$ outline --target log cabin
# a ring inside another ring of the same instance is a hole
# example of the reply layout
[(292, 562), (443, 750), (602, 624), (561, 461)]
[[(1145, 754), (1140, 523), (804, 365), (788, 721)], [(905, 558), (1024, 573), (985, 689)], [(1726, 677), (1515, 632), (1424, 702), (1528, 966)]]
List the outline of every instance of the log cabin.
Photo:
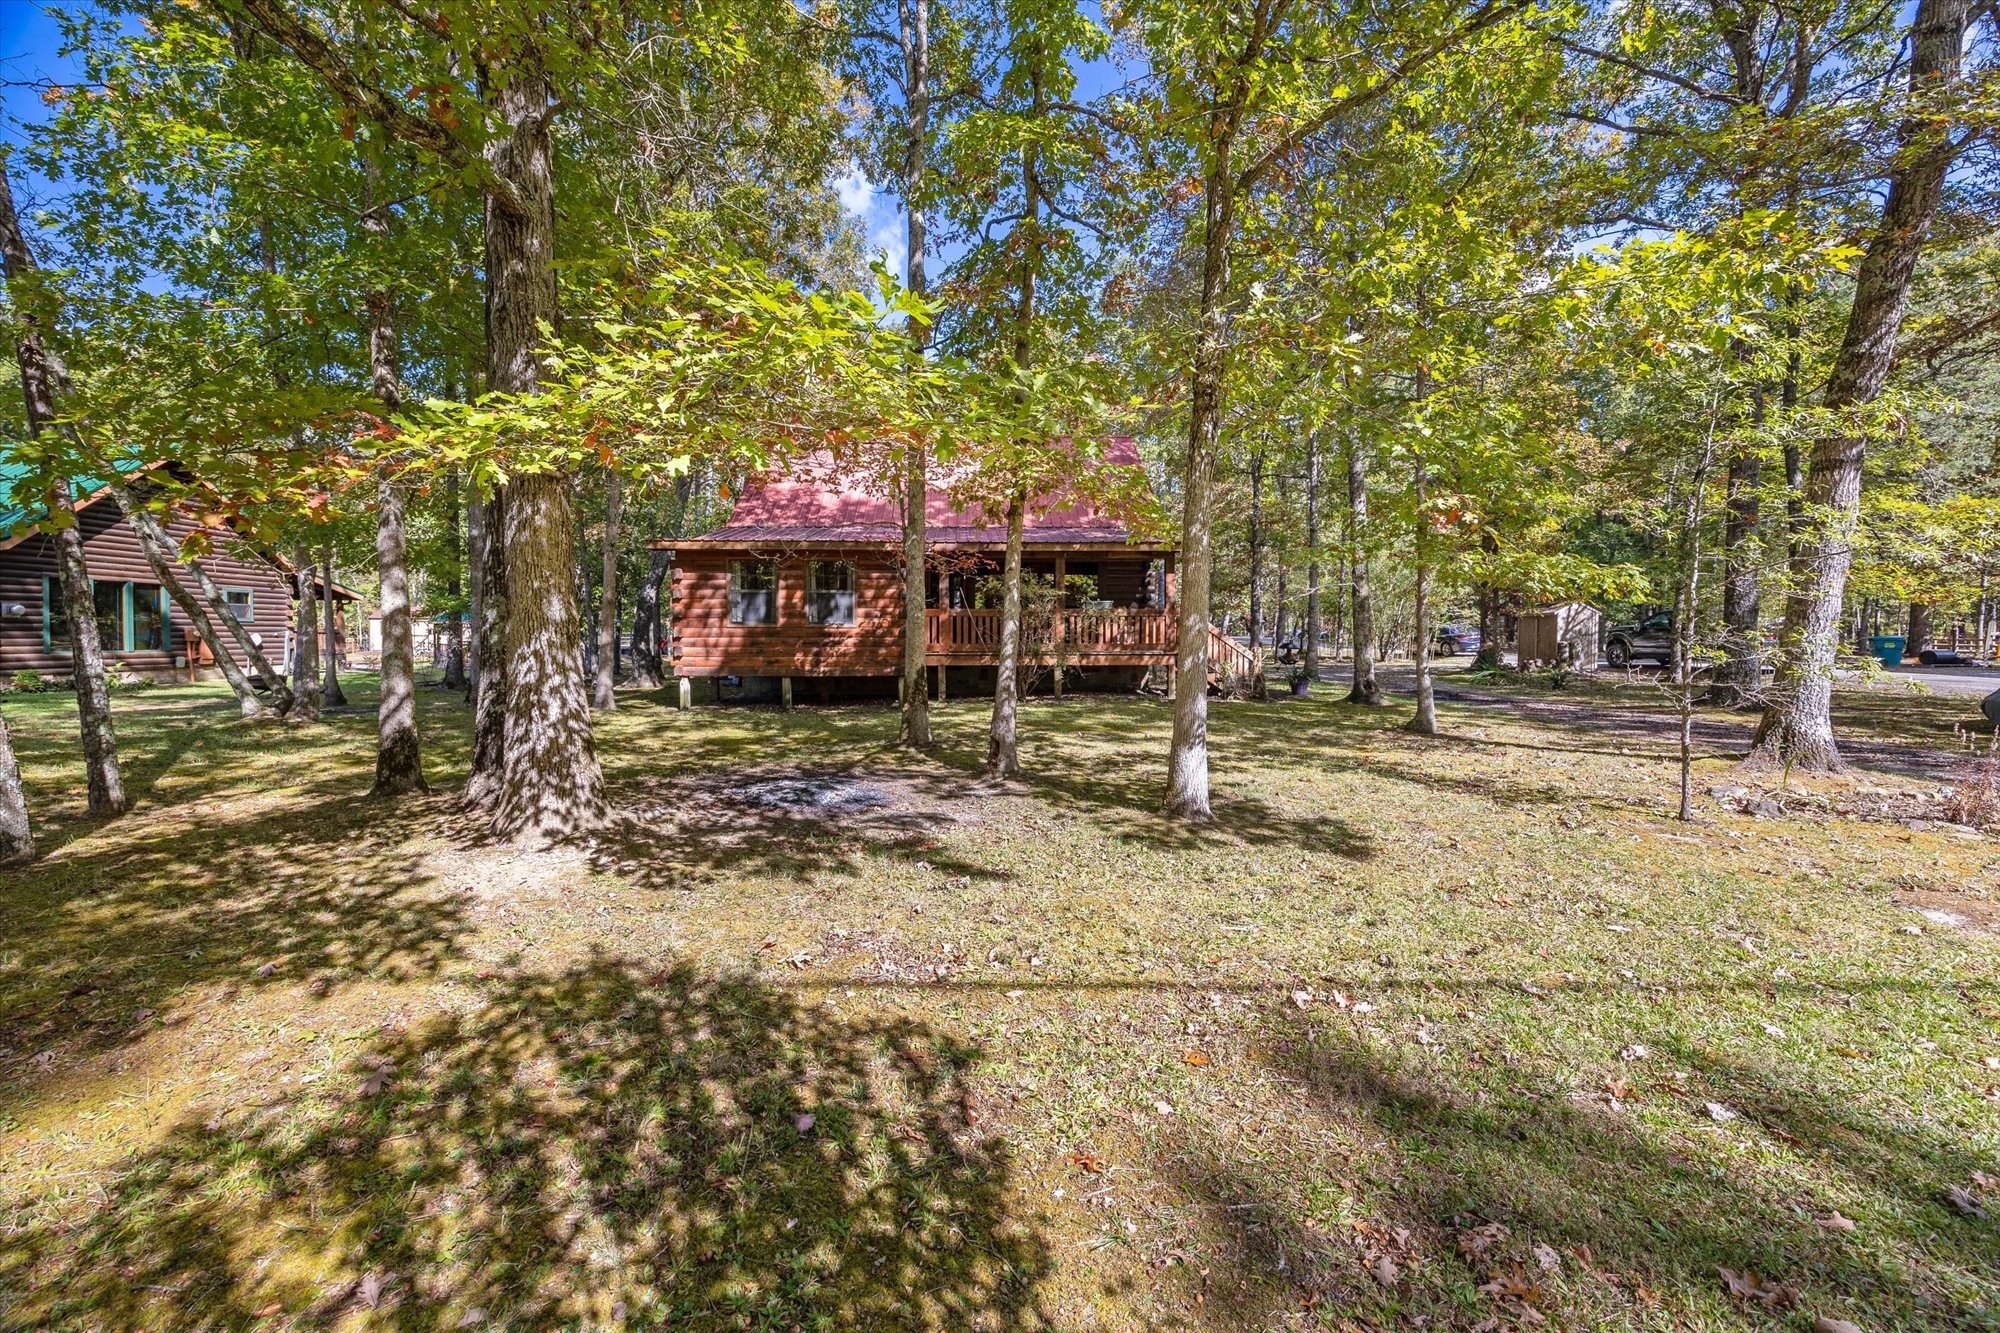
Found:
[[(201, 679), (218, 675), (212, 654), (154, 575), (117, 500), (102, 482), (85, 478), (73, 487), (87, 570), (90, 575), (106, 664), (131, 675), (162, 679)], [(6, 483), (24, 481), (28, 469), (0, 464), (0, 680), (24, 670), (67, 677), (71, 663), (52, 538), (38, 529), (45, 512)], [(282, 558), (262, 552), (227, 528), (187, 510), (175, 509), (162, 523), (177, 544), (204, 527), (213, 546), (199, 560), (221, 589), (232, 614), (244, 624), (273, 663), (288, 670), (295, 622), (295, 576)], [(238, 664), (248, 670), (247, 655), (231, 639), (226, 646)], [(353, 601), (356, 594), (335, 583), (336, 601)]]
[[(770, 476), (746, 485), (726, 525), (693, 538), (655, 540), (652, 545), (672, 558), (669, 652), (677, 676), (712, 680), (718, 701), (726, 684), (744, 698), (790, 701), (797, 681), (819, 697), (894, 697), (900, 685), (905, 607), (900, 505), (837, 471), (807, 468), (799, 477)], [(1052, 494), (1030, 502), (1024, 520), (1023, 686), (1028, 689), (1136, 688), (1151, 670), (1171, 664), (1176, 644), (1175, 550), (1167, 544), (1135, 540), (1127, 526), (1084, 500)], [(927, 496), (926, 661), (933, 695), (992, 693), (997, 669), (1006, 527), (932, 489)], [(1105, 466), (1139, 466), (1131, 441), (1114, 441), (1107, 449)], [(1227, 639), (1213, 653), (1241, 652)]]

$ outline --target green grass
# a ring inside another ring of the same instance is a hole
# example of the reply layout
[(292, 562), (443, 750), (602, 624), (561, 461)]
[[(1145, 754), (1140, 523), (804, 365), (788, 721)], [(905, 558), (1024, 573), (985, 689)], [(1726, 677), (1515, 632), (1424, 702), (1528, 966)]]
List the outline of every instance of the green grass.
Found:
[[(597, 732), (617, 817), (589, 847), (532, 855), (492, 845), (448, 797), (466, 762), (464, 705), (436, 690), (420, 701), (434, 796), (396, 807), (372, 801), (372, 682), (355, 680), (357, 708), (308, 729), (241, 723), (217, 689), (172, 687), (118, 697), (133, 813), (87, 821), (68, 697), (6, 697), (46, 856), (0, 885), (0, 1328), (593, 1327), (688, 1328), (1517, 1328), (1780, 1329), (1841, 1317), (1868, 1329), (2000, 1328), (2000, 1228), (1949, 1203), (1954, 1186), (2000, 1211), (2000, 972), (2000, 842), (1824, 812), (1675, 824), (1665, 743), (1481, 706), (1444, 704), (1445, 740), (1402, 734), (1403, 707), (1363, 711), (1323, 699), (1213, 708), (1217, 822), (1191, 831), (1157, 815), (1169, 718), (1159, 700), (1092, 696), (1023, 709), (1025, 782), (980, 782), (986, 711), (970, 700), (943, 709), (935, 754), (899, 755), (893, 714), (874, 708), (673, 711), (663, 695), (628, 698)], [(744, 779), (801, 769), (852, 774), (893, 798), (883, 809), (826, 819), (781, 816), (744, 802)], [(1843, 723), (1882, 739), (1939, 743), (1966, 701), (1843, 694)], [(1732, 1298), (1720, 1267), (1796, 1289), (1792, 1310)], [(1913, 782), (1862, 773), (1792, 785), (1827, 798)], [(1594, 684), (1566, 696), (1657, 709), (1648, 691)], [(1725, 759), (1703, 759), (1698, 784), (1745, 781)]]

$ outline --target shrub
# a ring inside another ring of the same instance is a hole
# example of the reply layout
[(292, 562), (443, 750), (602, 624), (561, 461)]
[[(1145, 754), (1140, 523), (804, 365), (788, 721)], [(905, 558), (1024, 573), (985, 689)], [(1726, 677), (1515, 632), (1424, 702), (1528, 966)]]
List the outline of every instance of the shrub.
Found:
[(11, 688), (14, 692), (25, 693), (39, 693), (48, 690), (47, 683), (38, 671), (23, 669), (14, 673), (11, 680)]

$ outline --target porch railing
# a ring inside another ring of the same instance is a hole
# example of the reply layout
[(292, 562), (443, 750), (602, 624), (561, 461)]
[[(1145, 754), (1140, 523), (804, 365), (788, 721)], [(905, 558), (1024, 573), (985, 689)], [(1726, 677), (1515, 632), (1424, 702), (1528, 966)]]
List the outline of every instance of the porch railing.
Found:
[[(1025, 614), (1022, 626), (1022, 654), (1031, 657), (1047, 657), (1059, 653), (1071, 661), (1097, 656), (1172, 655), (1176, 640), (1174, 613), (1171, 609), (1125, 608), (1112, 610), (1065, 610), (1058, 613)], [(1002, 613), (997, 610), (926, 610), (927, 652), (931, 656), (986, 661), (998, 659)]]

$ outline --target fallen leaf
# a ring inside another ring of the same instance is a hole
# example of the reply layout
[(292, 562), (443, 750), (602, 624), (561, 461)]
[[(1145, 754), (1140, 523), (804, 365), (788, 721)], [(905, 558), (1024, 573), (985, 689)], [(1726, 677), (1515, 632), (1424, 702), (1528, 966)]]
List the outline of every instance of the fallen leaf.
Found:
[(1300, 1009), (1310, 1008), (1314, 1000), (1314, 993), (1309, 989), (1294, 990), (1291, 994), (1292, 1002)]
[(1384, 1287), (1394, 1287), (1399, 1277), (1397, 1266), (1389, 1255), (1384, 1254), (1377, 1259), (1371, 1270), (1376, 1280)]
[(1730, 1294), (1740, 1299), (1760, 1305), (1769, 1310), (1783, 1310), (1792, 1308), (1798, 1302), (1798, 1291), (1788, 1285), (1770, 1282), (1749, 1271), (1738, 1273), (1727, 1268), (1718, 1268), (1718, 1272)]
[(1211, 1065), (1211, 1059), (1205, 1052), (1198, 1048), (1189, 1048), (1184, 1052), (1183, 1059), (1184, 1063), (1193, 1067), (1205, 1067)]
[(1986, 1210), (1971, 1191), (1960, 1185), (1946, 1186), (1945, 1199), (1957, 1210), (1968, 1218), (1983, 1219), (1988, 1215)]
[(474, 1327), (486, 1321), (486, 1312), (483, 1307), (472, 1307), (465, 1312), (456, 1323), (458, 1328)]
[(798, 1133), (805, 1134), (811, 1131), (816, 1123), (816, 1117), (814, 1113), (809, 1112), (798, 1115), (795, 1121), (795, 1125)]
[(1634, 1043), (1626, 1046), (1620, 1051), (1620, 1059), (1627, 1062), (1633, 1062), (1645, 1059), (1649, 1056), (1648, 1048), (1641, 1044)]
[(274, 974), (277, 969), (277, 963), (274, 961), (264, 963), (255, 970), (255, 974), (260, 977), (268, 977)]
[(362, 1278), (359, 1289), (361, 1300), (372, 1310), (378, 1308), (381, 1300), (394, 1274), (383, 1276), (371, 1271)]
[(1836, 1319), (1826, 1316), (1816, 1316), (1813, 1326), (1814, 1333), (1862, 1333), (1860, 1326), (1848, 1321)]
[(1069, 1154), (1068, 1160), (1070, 1164), (1087, 1173), (1100, 1173), (1105, 1169), (1101, 1158), (1093, 1153), (1079, 1151)]
[(282, 1313), (284, 1308), (281, 1302), (273, 1302), (261, 1308), (255, 1312), (253, 1317), (259, 1319), (272, 1318)]
[(1704, 1110), (1711, 1119), (1717, 1122), (1729, 1122), (1739, 1118), (1738, 1113), (1719, 1102), (1704, 1102)]
[(1561, 1259), (1557, 1251), (1547, 1244), (1543, 1243), (1535, 1246), (1533, 1252), (1535, 1259), (1546, 1272), (1553, 1274), (1561, 1272)]
[(394, 1073), (394, 1064), (384, 1061), (375, 1066), (360, 1085), (359, 1095), (372, 1096), (381, 1093), (387, 1086)]
[(1853, 1232), (1856, 1228), (1856, 1222), (1844, 1216), (1836, 1210), (1816, 1220), (1819, 1226), (1829, 1231), (1846, 1232)]
[(1478, 1261), (1484, 1258), (1488, 1253), (1506, 1242), (1509, 1236), (1509, 1230), (1503, 1223), (1491, 1222), (1461, 1233), (1457, 1242), (1460, 1253), (1470, 1260)]

